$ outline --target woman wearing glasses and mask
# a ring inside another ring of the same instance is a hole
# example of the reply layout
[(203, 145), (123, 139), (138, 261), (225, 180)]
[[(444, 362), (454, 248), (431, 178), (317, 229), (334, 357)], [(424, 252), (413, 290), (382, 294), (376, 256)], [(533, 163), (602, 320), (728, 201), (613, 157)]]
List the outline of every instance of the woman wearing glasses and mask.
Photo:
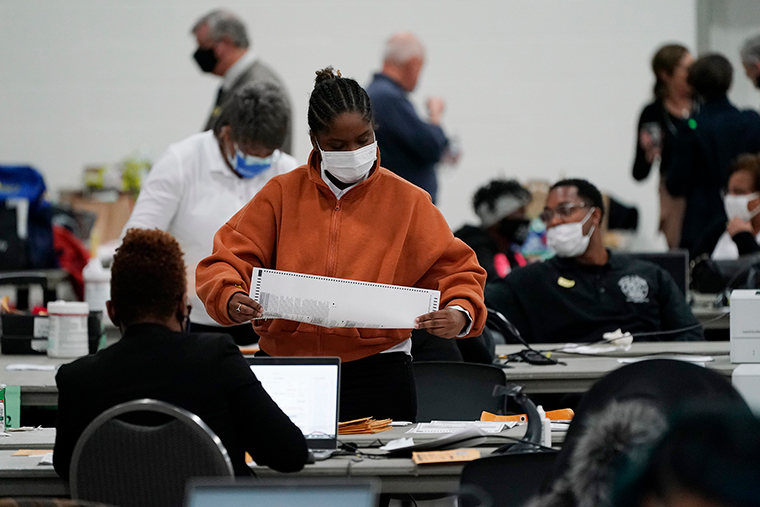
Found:
[[(502, 313), (513, 323), (528, 342), (538, 343), (595, 342), (603, 339), (604, 333), (620, 330), (632, 333), (656, 333), (634, 339), (644, 341), (677, 340), (702, 340), (701, 329), (686, 302), (685, 297), (668, 273), (654, 264), (614, 254), (604, 248), (600, 226), (604, 212), (602, 195), (594, 185), (580, 178), (559, 181), (551, 187), (541, 218), (547, 226), (547, 245), (557, 253), (553, 259), (523, 267), (506, 277), (488, 284), (485, 290), (487, 306)], [(662, 335), (656, 335), (661, 331), (675, 331)]]
[(727, 192), (724, 197), (724, 206), (728, 221), (721, 220), (709, 227), (702, 242), (695, 251), (695, 257), (705, 254), (709, 255), (713, 260), (732, 260), (744, 255), (760, 252), (760, 154), (743, 154), (738, 157), (731, 167), (728, 181)]
[[(330, 277), (441, 290), (440, 310), (417, 317), (414, 327), (444, 338), (479, 336), (487, 316), (481, 295), (486, 273), (478, 264), (474, 251), (453, 236), (447, 223), (426, 192), (381, 167), (369, 97), (354, 79), (344, 78), (329, 68), (317, 72), (316, 83), (309, 102), (308, 121), (313, 149), (307, 164), (285, 175), (275, 177), (249, 203), (216, 233), (213, 254), (199, 263), (197, 271), (197, 289), (210, 315), (223, 325), (246, 322), (261, 316), (263, 308), (248, 296), (254, 266)], [(253, 320), (264, 356), (338, 356), (342, 359), (340, 421), (366, 417), (413, 421), (416, 417), (416, 397), (411, 365), (411, 329), (326, 328), (282, 319)]]
[(178, 240), (184, 253), (187, 267), (188, 291), (193, 310), (190, 318), (192, 332), (224, 332), (230, 334), (238, 344), (253, 344), (258, 338), (250, 324), (234, 325), (222, 329), (206, 312), (203, 304), (195, 293), (195, 269), (199, 261), (211, 253), (214, 235), (218, 229), (249, 201), (273, 176), (286, 173), (298, 165), (295, 158), (279, 151), (288, 131), (289, 105), (277, 86), (265, 82), (248, 85), (237, 92), (225, 107), (212, 130), (193, 135), (171, 146), (152, 168), (141, 190), (133, 211), (122, 232), (122, 238), (130, 228), (157, 229), (169, 232)]

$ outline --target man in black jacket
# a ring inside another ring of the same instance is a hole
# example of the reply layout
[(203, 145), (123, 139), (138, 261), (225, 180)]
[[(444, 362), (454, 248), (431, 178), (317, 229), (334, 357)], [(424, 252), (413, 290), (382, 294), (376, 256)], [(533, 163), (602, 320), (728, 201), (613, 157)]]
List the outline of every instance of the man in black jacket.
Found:
[(174, 404), (199, 416), (219, 437), (227, 450), (236, 475), (250, 475), (244, 456), (247, 451), (257, 463), (284, 472), (300, 471), (307, 459), (308, 452), (303, 435), (267, 394), (228, 334), (186, 333), (189, 311), (186, 292), (186, 269), (179, 244), (170, 234), (158, 230), (130, 229), (115, 256), (112, 268), (111, 299), (107, 304), (109, 316), (122, 332), (121, 341), (93, 355), (84, 357), (60, 368), (56, 376), (59, 394), (54, 466), (60, 476), (67, 480), (73, 450), (79, 437), (90, 422), (106, 409), (134, 399), (151, 398)]
[[(702, 332), (684, 297), (669, 274), (655, 264), (613, 254), (604, 248), (600, 228), (604, 211), (602, 197), (597, 188), (585, 180), (571, 179), (558, 182), (551, 187), (541, 218), (547, 226), (547, 245), (556, 252), (556, 257), (542, 263), (532, 264), (515, 271), (505, 278), (488, 283), (485, 288), (485, 301), (487, 306), (504, 314), (517, 328), (526, 341), (536, 343), (596, 342), (602, 339), (604, 333), (619, 330), (632, 333), (636, 341), (685, 340), (702, 340)], [(652, 333), (637, 338), (636, 333)]]

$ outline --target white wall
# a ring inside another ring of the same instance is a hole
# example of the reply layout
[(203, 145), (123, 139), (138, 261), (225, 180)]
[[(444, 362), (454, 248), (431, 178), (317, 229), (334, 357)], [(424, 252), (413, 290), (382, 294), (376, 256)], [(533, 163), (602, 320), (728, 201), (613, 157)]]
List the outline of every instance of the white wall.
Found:
[[(638, 204), (642, 217), (639, 249), (663, 244), (655, 241), (657, 206), (655, 177), (640, 185), (630, 178), (636, 123), (641, 106), (649, 99), (652, 78), (648, 67), (651, 54), (664, 41), (680, 41), (693, 48), (696, 41), (696, 0), (637, 0), (633, 2), (542, 0), (387, 0), (371, 2), (344, 0), (255, 2), (228, 0), (225, 5), (248, 20), (256, 51), (283, 76), (296, 107), (296, 157), (304, 162), (308, 153), (306, 110), (315, 70), (330, 64), (365, 84), (378, 67), (383, 42), (394, 30), (411, 29), (419, 35), (428, 48), (428, 62), (413, 100), (421, 106), (428, 95), (443, 95), (447, 100), (446, 128), (461, 139), (464, 155), (457, 169), (442, 174), (439, 203), (452, 228), (474, 218), (469, 206), (475, 188), (496, 176), (555, 179), (562, 176), (584, 176), (628, 203)], [(0, 162), (28, 162), (42, 170), (52, 190), (79, 186), (84, 164), (115, 162), (146, 143), (154, 160), (171, 143), (197, 131), (207, 115), (219, 81), (201, 74), (190, 57), (196, 46), (189, 30), (196, 18), (219, 5), (213, 0), (72, 0), (68, 1), (2, 0), (0, 10)]]

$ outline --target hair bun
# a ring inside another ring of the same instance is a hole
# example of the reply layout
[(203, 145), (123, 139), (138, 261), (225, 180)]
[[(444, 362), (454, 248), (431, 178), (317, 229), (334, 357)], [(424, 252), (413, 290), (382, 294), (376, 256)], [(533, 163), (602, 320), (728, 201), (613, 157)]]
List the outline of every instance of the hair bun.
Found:
[(316, 75), (315, 84), (319, 84), (319, 83), (333, 79), (336, 79), (341, 77), (340, 71), (335, 71), (331, 65), (327, 67), (316, 71)]

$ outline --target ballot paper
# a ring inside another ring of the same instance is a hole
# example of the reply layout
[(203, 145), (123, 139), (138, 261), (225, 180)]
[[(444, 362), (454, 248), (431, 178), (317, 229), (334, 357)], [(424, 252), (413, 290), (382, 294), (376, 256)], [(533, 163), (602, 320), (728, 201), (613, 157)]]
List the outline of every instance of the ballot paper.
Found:
[(416, 317), (438, 310), (440, 291), (318, 276), (259, 268), (254, 268), (252, 276), (250, 297), (263, 306), (263, 319), (281, 318), (326, 327), (412, 329)]

